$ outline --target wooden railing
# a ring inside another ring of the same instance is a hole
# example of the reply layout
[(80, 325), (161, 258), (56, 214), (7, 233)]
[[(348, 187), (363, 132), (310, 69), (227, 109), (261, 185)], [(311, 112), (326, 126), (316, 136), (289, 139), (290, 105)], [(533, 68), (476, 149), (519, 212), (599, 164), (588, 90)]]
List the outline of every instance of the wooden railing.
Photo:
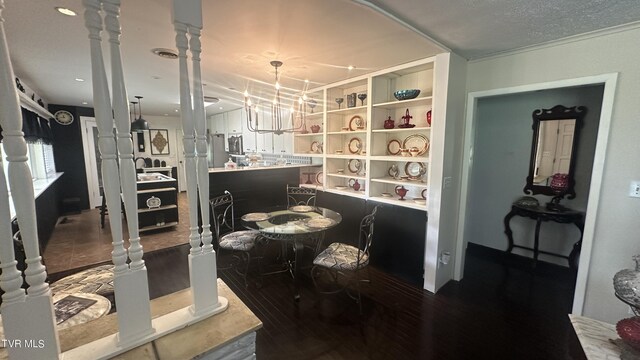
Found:
[[(8, 347), (10, 359), (99, 359), (108, 358), (225, 310), (228, 305), (227, 299), (218, 296), (216, 262), (209, 222), (209, 181), (206, 154), (206, 127), (200, 65), (202, 19), (201, 0), (174, 0), (173, 20), (179, 54), (181, 109), (183, 127), (190, 228), (189, 242), (191, 246), (189, 258), (193, 305), (152, 320), (151, 316), (147, 275), (138, 228), (135, 168), (129, 118), (128, 102), (120, 50), (120, 0), (83, 0), (85, 23), (89, 35), (95, 115), (99, 133), (98, 142), (102, 164), (104, 191), (108, 208), (118, 208), (122, 191), (129, 235), (128, 247), (124, 246), (122, 222), (110, 221), (113, 249), (115, 299), (117, 307), (118, 333), (111, 335), (61, 354), (49, 286), (46, 282), (46, 272), (39, 253), (33, 191), (30, 172), (27, 166), (27, 150), (22, 131), (22, 119), (2, 19), (4, 0), (0, 0), (0, 116), (8, 165), (8, 175), (0, 169), (0, 286), (5, 291), (1, 308), (6, 339), (34, 339), (43, 341), (44, 346)], [(22, 276), (16, 265), (11, 232), (7, 189), (5, 181), (7, 175), (25, 248), (27, 268), (25, 273), (28, 290), (22, 290)], [(102, 34), (105, 29), (108, 35), (112, 80), (112, 93), (110, 97), (102, 48)], [(192, 85), (188, 74), (187, 51), (191, 53), (193, 74)], [(198, 227), (198, 195), (201, 203), (202, 227)]]

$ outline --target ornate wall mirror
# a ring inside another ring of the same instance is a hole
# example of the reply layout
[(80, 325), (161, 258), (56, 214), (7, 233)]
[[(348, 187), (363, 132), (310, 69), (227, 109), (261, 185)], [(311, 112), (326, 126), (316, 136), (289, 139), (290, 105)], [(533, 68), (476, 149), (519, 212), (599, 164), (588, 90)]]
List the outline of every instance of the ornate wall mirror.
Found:
[(533, 135), (529, 171), (524, 192), (531, 195), (536, 194), (541, 194), (554, 196), (552, 203), (557, 204), (565, 196), (572, 200), (576, 196), (574, 188), (575, 182), (574, 175), (577, 152), (576, 154), (580, 128), (587, 110), (584, 106), (565, 107), (560, 104), (550, 109), (538, 109), (533, 112)]

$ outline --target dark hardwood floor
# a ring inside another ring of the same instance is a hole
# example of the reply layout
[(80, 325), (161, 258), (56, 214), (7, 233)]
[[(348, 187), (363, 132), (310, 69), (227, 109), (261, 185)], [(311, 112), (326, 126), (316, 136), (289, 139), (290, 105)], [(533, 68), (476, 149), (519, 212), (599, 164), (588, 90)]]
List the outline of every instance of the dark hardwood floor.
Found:
[[(344, 294), (334, 295), (318, 295), (309, 281), (304, 281), (299, 304), (293, 301), (291, 278), (284, 274), (265, 277), (262, 288), (257, 289), (252, 280), (246, 288), (241, 276), (232, 270), (221, 271), (219, 275), (262, 321), (264, 326), (257, 334), (257, 359), (585, 359), (567, 316), (571, 309), (574, 279), (567, 269), (541, 264), (533, 270), (528, 262), (508, 260), (507, 265), (493, 252), (472, 247), (468, 253), (464, 281), (449, 282), (436, 296), (372, 268), (370, 272), (372, 283), (363, 287), (363, 316), (359, 315), (357, 304)], [(187, 259), (188, 245), (145, 253), (149, 276), (150, 291), (153, 298), (171, 293), (189, 286)]]

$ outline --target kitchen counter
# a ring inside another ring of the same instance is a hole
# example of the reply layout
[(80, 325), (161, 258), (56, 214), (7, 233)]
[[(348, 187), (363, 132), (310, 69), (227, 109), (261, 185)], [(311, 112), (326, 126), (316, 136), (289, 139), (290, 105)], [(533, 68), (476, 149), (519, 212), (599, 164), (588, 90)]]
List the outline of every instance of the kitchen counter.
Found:
[(137, 174), (137, 183), (140, 184), (152, 183), (163, 182), (167, 182), (176, 181), (176, 179), (175, 179), (163, 174), (155, 172), (151, 172), (153, 173), (149, 173)]
[(279, 170), (293, 168), (316, 167), (321, 167), (323, 164), (290, 164), (288, 165), (282, 165), (284, 166), (278, 165), (265, 166), (253, 167), (239, 167), (236, 169), (225, 170), (224, 168), (209, 168), (209, 173), (217, 173), (240, 172), (246, 171), (269, 170)]

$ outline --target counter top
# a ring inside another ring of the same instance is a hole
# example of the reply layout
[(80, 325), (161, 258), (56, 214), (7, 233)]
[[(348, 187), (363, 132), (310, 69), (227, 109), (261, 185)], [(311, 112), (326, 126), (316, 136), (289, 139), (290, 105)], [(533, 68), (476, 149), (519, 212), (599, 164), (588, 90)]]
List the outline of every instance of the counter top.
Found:
[(224, 168), (209, 168), (209, 173), (228, 172), (241, 172), (246, 171), (269, 170), (275, 170), (289, 168), (293, 168), (316, 167), (321, 167), (323, 164), (290, 164), (282, 166), (274, 165), (270, 166), (250, 167), (240, 167), (236, 169), (225, 170)]
[[(40, 179), (33, 181), (34, 195), (34, 200), (36, 199), (45, 191), (56, 181), (63, 175), (63, 172), (58, 172), (53, 176), (49, 178), (45, 179)], [(9, 199), (10, 215), (12, 220), (15, 218), (16, 214), (13, 202), (11, 197), (11, 193), (9, 193)]]
[(149, 183), (160, 182), (175, 181), (175, 179), (163, 174), (159, 173), (152, 173), (154, 172), (150, 173), (137, 174), (137, 183)]

